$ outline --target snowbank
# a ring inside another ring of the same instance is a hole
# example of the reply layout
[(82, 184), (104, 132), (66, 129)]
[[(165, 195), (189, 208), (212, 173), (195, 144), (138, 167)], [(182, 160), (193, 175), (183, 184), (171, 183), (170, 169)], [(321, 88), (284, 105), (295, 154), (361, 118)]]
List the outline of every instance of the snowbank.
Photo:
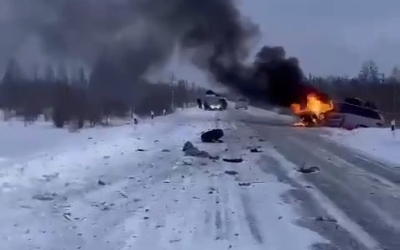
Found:
[(344, 145), (361, 152), (369, 155), (381, 161), (390, 163), (396, 166), (396, 167), (400, 166), (400, 136), (399, 131), (396, 138), (393, 137), (391, 132), (389, 128), (363, 128), (352, 130), (351, 131), (342, 129), (326, 128), (330, 133), (329, 138), (340, 144)]
[[(0, 163), (12, 159), (44, 155), (56, 151), (61, 152), (77, 146), (85, 147), (89, 143), (98, 143), (102, 141), (108, 141), (112, 139), (123, 138), (132, 133), (135, 126), (126, 122), (121, 120), (117, 126), (106, 127), (98, 126), (94, 128), (86, 128), (75, 133), (69, 132), (67, 128), (61, 129), (55, 128), (51, 122), (38, 121), (27, 126), (21, 121), (14, 120), (9, 122), (0, 121)], [(194, 117), (204, 119), (214, 119), (216, 112), (206, 112), (193, 108), (179, 110), (174, 114), (163, 117), (156, 117), (154, 122), (150, 119), (140, 119), (137, 132), (147, 132), (144, 130), (154, 129), (152, 125), (165, 125), (176, 119), (178, 123), (189, 117)], [(159, 128), (164, 126), (156, 126)]]

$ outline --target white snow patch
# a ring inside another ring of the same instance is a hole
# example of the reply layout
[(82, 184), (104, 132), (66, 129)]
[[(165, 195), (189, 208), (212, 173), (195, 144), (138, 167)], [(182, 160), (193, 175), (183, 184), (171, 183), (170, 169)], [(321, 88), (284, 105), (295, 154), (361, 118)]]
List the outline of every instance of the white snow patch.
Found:
[[(201, 144), (199, 137), (202, 131), (216, 127), (223, 128), (228, 132), (236, 129), (235, 122), (222, 119), (227, 112), (207, 112), (197, 109), (188, 109), (163, 117), (157, 117), (153, 120), (141, 120), (137, 126), (132, 124), (118, 127), (85, 129), (76, 134), (54, 128), (49, 124), (39, 123), (26, 127), (16, 122), (1, 124), (0, 135), (9, 140), (2, 140), (0, 157), (6, 161), (0, 162), (0, 245), (5, 249), (29, 250), (34, 249), (56, 249), (59, 245), (66, 249), (98, 250), (117, 249), (211, 249), (290, 249), (307, 250), (314, 242), (325, 242), (318, 234), (293, 224), (299, 216), (290, 205), (282, 202), (280, 195), (291, 187), (279, 182), (272, 176), (263, 173), (257, 165), (256, 155), (248, 156), (244, 164), (234, 164), (202, 158), (183, 157), (182, 147), (185, 141), (191, 141), (202, 150), (221, 155), (227, 147), (232, 147), (228, 154), (235, 152), (247, 156), (240, 150), (245, 142), (233, 143)], [(238, 171), (240, 178), (223, 173), (228, 169)], [(250, 187), (239, 186), (238, 182), (252, 182)]]
[(352, 149), (371, 156), (376, 159), (393, 166), (398, 168), (400, 165), (400, 156), (399, 152), (400, 148), (400, 134), (399, 130), (394, 138), (390, 129), (391, 128), (363, 128), (351, 130), (338, 129), (334, 128), (326, 128), (330, 132), (330, 136), (324, 136), (340, 144), (351, 148)]

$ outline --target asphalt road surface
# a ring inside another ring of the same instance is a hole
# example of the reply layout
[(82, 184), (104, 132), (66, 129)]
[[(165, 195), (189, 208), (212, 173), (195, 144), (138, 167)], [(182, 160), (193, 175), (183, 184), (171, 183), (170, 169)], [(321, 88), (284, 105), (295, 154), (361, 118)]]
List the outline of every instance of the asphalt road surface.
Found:
[[(320, 128), (298, 128), (292, 127), (287, 123), (269, 118), (252, 116), (246, 111), (231, 110), (220, 116), (220, 121), (227, 120), (237, 121), (237, 126), (241, 133), (226, 136), (227, 140), (244, 140), (243, 136), (246, 135), (253, 139), (271, 146), (286, 159), (282, 159), (271, 152), (263, 154), (260, 166), (264, 172), (276, 175), (282, 182), (286, 182), (295, 187), (285, 198), (298, 205), (304, 216), (304, 220), (298, 221), (302, 226), (312, 229), (330, 240), (332, 244), (317, 245), (314, 249), (375, 249), (400, 250), (400, 171), (389, 167), (377, 161), (338, 145), (325, 139), (319, 135), (327, 132)], [(309, 174), (303, 174), (294, 170), (302, 166), (309, 167), (315, 166), (319, 168), (320, 172)], [(315, 220), (309, 219), (316, 215), (320, 216)]]

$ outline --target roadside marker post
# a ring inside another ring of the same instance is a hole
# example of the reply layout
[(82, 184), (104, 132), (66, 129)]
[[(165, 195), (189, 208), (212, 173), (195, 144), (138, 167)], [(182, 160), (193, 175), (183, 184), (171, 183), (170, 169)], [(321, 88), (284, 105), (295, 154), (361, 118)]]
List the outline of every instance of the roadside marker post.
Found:
[(391, 122), (391, 127), (392, 135), (395, 139), (395, 129), (396, 131), (395, 125), (395, 121), (394, 118)]

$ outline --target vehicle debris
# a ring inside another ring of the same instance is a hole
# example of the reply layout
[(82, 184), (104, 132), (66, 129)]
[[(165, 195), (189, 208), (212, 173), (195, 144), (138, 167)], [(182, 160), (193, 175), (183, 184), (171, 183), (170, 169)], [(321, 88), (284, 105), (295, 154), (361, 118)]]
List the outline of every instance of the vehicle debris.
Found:
[(260, 153), (264, 151), (257, 149), (259, 148), (251, 148), (250, 151), (252, 153)]
[(32, 199), (35, 199), (41, 201), (49, 201), (54, 200), (57, 196), (57, 194), (55, 193), (43, 193), (45, 194), (40, 194), (34, 195), (33, 194)]
[(243, 162), (243, 159), (241, 158), (223, 158), (223, 161), (231, 163), (239, 163)]
[(296, 171), (306, 174), (319, 172), (320, 170), (321, 169), (315, 166), (309, 167), (307, 167), (303, 165), (304, 166), (302, 166)]
[(251, 186), (251, 183), (247, 182), (243, 182), (238, 184), (240, 185), (238, 186)]
[(200, 150), (196, 147), (190, 142), (189, 141), (184, 144), (183, 151), (184, 151), (186, 156), (200, 157), (209, 158), (210, 156), (210, 154), (208, 152)]
[(232, 170), (228, 170), (224, 172), (225, 174), (232, 175), (238, 175), (238, 172)]
[(337, 220), (333, 218), (327, 217), (325, 217), (319, 216), (314, 219), (317, 221), (330, 222), (337, 223)]

